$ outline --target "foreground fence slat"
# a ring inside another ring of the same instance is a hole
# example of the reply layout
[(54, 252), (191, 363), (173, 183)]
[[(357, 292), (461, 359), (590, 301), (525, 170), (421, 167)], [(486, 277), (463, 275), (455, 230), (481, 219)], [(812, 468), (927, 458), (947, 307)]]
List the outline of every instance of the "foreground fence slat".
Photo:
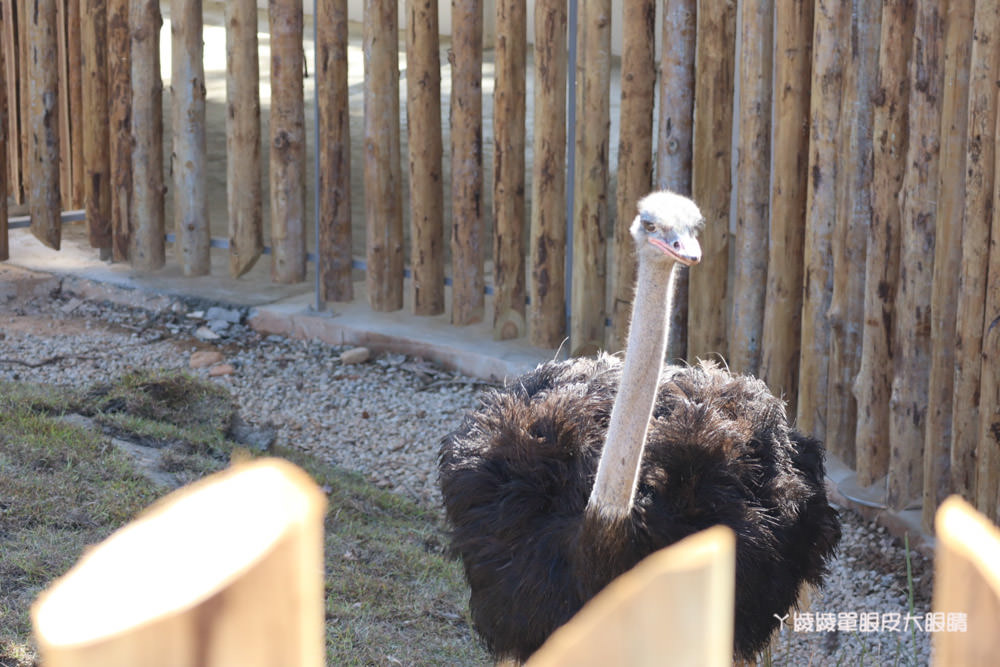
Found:
[[(7, 204), (7, 196), (8, 152), (9, 154), (7, 121), (8, 117), (7, 94), (7, 74), (5, 66), (6, 56), (4, 47), (0, 44), (0, 262), (9, 259), (8, 214)], [(7, 37), (2, 30), (4, 26), (0, 25), (0, 40)], [(6, 12), (6, 7), (0, 6), (0, 12)], [(6, 13), (2, 18), (7, 19)]]
[(28, 47), (31, 147), (30, 196), (31, 230), (35, 237), (48, 247), (59, 249), (61, 237), (60, 172), (60, 149), (58, 68), (53, 66), (57, 57), (57, 21), (56, 0), (36, 0), (29, 14)]
[[(693, 100), (696, 30), (696, 0), (664, 0), (661, 67), (660, 109), (657, 124), (658, 130), (656, 178), (658, 188), (671, 190), (687, 196), (691, 194), (692, 151), (694, 104)], [(668, 359), (683, 359), (687, 353), (688, 300), (689, 268), (678, 265), (679, 272), (675, 269), (673, 308), (666, 354)]]
[(22, 201), (22, 188), (21, 149), (19, 123), (23, 118), (19, 111), (18, 103), (19, 77), (18, 73), (19, 51), (17, 47), (18, 30), (13, 0), (1, 0), (0, 5), (3, 13), (0, 28), (0, 51), (3, 51), (4, 81), (4, 94), (8, 103), (6, 119), (6, 169), (10, 183), (9, 193), (17, 204)]
[(162, 22), (159, 0), (131, 0), (129, 15), (131, 26), (132, 94), (131, 104), (132, 122), (133, 209), (135, 218), (133, 243), (129, 251), (132, 266), (140, 270), (157, 270), (165, 265), (165, 222), (164, 199), (162, 90), (159, 35)]
[[(980, 405), (980, 423), (977, 454), (977, 484), (976, 507), (994, 522), (1000, 521), (1000, 212), (995, 204), (993, 211), (985, 308), (986, 316), (983, 329)], [(1000, 178), (995, 183), (995, 202), (1000, 201)], [(1000, 131), (1000, 113), (998, 113), (997, 127)]]
[(407, 0), (406, 52), (407, 56), (407, 121), (408, 131), (411, 238), (411, 263), (413, 292), (412, 312), (418, 315), (438, 315), (445, 311), (444, 278), (444, 246), (443, 144), (441, 114), (441, 72), (439, 46), (438, 0)]
[(935, 561), (933, 611), (944, 615), (946, 624), (949, 614), (959, 614), (967, 622), (964, 630), (946, 629), (933, 634), (934, 665), (993, 665), (1000, 650), (1000, 634), (995, 630), (1000, 611), (1000, 530), (956, 495), (945, 501), (937, 512), (935, 526), (938, 543)]
[(611, 322), (607, 335), (606, 349), (610, 351), (623, 350), (626, 343), (636, 271), (634, 243), (629, 232), (629, 224), (636, 211), (636, 202), (650, 190), (652, 183), (653, 110), (656, 81), (656, 70), (654, 58), (656, 6), (654, 0), (640, 0), (623, 4), (623, 39), (620, 123), (616, 204), (617, 217), (610, 240), (613, 248), (613, 258), (609, 273), (610, 281), (609, 315)]
[(535, 4), (533, 161), (530, 236), (531, 281), (527, 328), (531, 343), (537, 346), (553, 348), (559, 346), (565, 335), (565, 321), (566, 171), (564, 166), (566, 153), (567, 39), (567, 0), (537, 0)]
[(96, 248), (110, 248), (112, 239), (111, 210), (109, 86), (108, 32), (107, 28), (108, 8), (107, 0), (84, 0), (81, 19), (83, 127), (82, 136), (84, 163), (84, 208), (86, 213), (90, 246)]
[(854, 390), (858, 408), (858, 421), (856, 429), (856, 454), (858, 482), (869, 486), (888, 472), (889, 408), (893, 353), (892, 345), (895, 293), (899, 262), (899, 211), (897, 195), (903, 175), (909, 92), (907, 65), (913, 33), (913, 14), (911, 0), (888, 0), (883, 6), (879, 58), (878, 86), (873, 117), (873, 173), (872, 222), (869, 231), (865, 274), (866, 280), (861, 363)]
[(229, 273), (233, 277), (244, 275), (256, 264), (263, 251), (263, 234), (261, 168), (261, 124), (259, 82), (260, 77), (257, 32), (257, 3), (253, 0), (231, 0), (225, 5), (226, 51), (226, 109), (227, 200), (229, 243)]
[(651, 667), (664, 664), (664, 657), (669, 655), (671, 664), (719, 667), (732, 664), (733, 628), (733, 601), (735, 586), (735, 537), (729, 528), (716, 526), (687, 538), (648, 557), (631, 570), (612, 582), (565, 625), (556, 631), (525, 665), (532, 667), (628, 665), (638, 667)]
[(131, 240), (132, 149), (131, 144), (131, 83), (129, 19), (129, 0), (107, 0), (108, 96), (109, 112), (109, 166), (111, 199), (109, 236), (96, 238), (102, 259), (112, 259), (119, 261), (128, 259)]
[(76, 566), (50, 586), (32, 607), (32, 620), (42, 659), (50, 667), (178, 667), (283, 664), (318, 667), (324, 663), (323, 593), (323, 522), (326, 500), (307, 474), (286, 461), (271, 459), (232, 468), (177, 491), (84, 555)]
[(66, 0), (67, 58), (67, 66), (69, 74), (69, 91), (68, 104), (69, 114), (70, 158), (72, 175), (69, 202), (70, 206), (64, 207), (75, 209), (80, 207), (83, 201), (84, 176), (83, 171), (83, 146), (82, 142), (83, 120), (82, 97), (82, 29), (81, 22), (82, 0)]

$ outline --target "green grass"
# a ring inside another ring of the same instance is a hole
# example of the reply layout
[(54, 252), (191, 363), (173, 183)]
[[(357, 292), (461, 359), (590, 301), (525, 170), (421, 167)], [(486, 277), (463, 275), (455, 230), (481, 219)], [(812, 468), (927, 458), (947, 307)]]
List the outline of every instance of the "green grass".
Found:
[[(75, 562), (86, 547), (101, 540), (170, 489), (151, 481), (110, 439), (110, 434), (160, 451), (159, 469), (184, 482), (223, 468), (232, 456), (250, 456), (224, 437), (236, 408), (230, 396), (219, 388), (184, 375), (142, 372), (106, 384), (75, 391), (21, 383), (0, 383), (0, 573), (0, 666), (27, 667), (36, 659), (30, 636), (29, 607), (40, 591)], [(467, 592), (459, 564), (446, 556), (444, 538), (437, 513), (377, 488), (358, 476), (295, 450), (278, 447), (269, 454), (289, 459), (309, 472), (329, 497), (326, 521), (326, 618), (328, 665), (487, 665), (487, 656), (475, 642), (466, 617)], [(70, 413), (89, 415), (98, 429), (63, 419)]]

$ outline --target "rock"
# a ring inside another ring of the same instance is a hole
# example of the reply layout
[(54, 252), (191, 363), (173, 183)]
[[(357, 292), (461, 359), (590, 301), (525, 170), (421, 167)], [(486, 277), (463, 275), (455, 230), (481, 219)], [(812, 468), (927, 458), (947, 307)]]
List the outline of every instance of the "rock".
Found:
[(229, 330), (231, 324), (229, 321), (221, 319), (210, 319), (207, 324), (208, 328), (217, 333), (221, 334)]
[(242, 318), (242, 314), (240, 310), (222, 308), (214, 306), (209, 308), (205, 315), (205, 319), (210, 321), (217, 320), (221, 320), (231, 324), (237, 324), (241, 322)]
[(186, 313), (186, 318), (198, 320), (204, 319), (205, 314), (204, 311), (199, 310)]
[(61, 311), (68, 314), (71, 313), (82, 305), (83, 301), (78, 298), (74, 297), (61, 306)]
[(201, 326), (193, 334), (199, 339), (205, 341), (210, 341), (217, 340), (221, 338), (218, 334), (205, 326)]
[(340, 358), (341, 363), (346, 364), (355, 364), (362, 363), (368, 360), (370, 356), (370, 352), (368, 348), (362, 347), (358, 347), (342, 352)]
[(210, 377), (217, 377), (231, 375), (235, 372), (235, 368), (231, 364), (223, 363), (211, 367), (208, 373)]
[(189, 360), (189, 367), (193, 369), (205, 368), (224, 361), (224, 357), (222, 353), (216, 350), (200, 350), (193, 353)]
[(228, 438), (257, 452), (267, 452), (277, 439), (277, 428), (269, 422), (262, 425), (257, 425), (246, 421), (237, 413), (234, 417), (226, 434)]

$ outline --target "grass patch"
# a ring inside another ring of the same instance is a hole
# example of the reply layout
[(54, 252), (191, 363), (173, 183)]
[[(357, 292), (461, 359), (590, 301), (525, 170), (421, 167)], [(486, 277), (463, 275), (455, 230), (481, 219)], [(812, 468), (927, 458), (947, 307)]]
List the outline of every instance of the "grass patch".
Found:
[[(222, 468), (232, 456), (250, 456), (224, 436), (235, 413), (235, 404), (225, 390), (184, 375), (143, 372), (128, 375), (113, 383), (74, 391), (22, 383), (0, 383), (0, 570), (0, 666), (31, 666), (36, 656), (30, 639), (29, 606), (45, 585), (71, 567), (88, 545), (98, 542), (170, 489), (154, 482), (129, 454), (112, 444), (108, 434), (160, 451), (156, 466), (185, 482)], [(371, 485), (360, 476), (332, 466), (296, 450), (277, 446), (270, 454), (289, 459), (308, 471), (329, 496), (329, 510), (325, 519), (327, 663), (333, 665), (488, 665), (487, 657), (474, 638), (466, 619), (467, 591), (459, 564), (447, 557), (438, 514)], [(72, 412), (91, 416), (92, 424), (64, 418)]]

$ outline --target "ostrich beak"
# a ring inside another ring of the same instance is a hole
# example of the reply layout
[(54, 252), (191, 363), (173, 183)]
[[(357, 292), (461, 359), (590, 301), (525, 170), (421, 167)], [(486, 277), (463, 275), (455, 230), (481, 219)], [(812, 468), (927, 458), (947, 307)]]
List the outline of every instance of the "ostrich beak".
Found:
[(687, 266), (693, 266), (701, 261), (701, 246), (693, 234), (686, 234), (673, 231), (669, 231), (661, 235), (654, 235), (647, 238), (650, 243), (675, 260)]

